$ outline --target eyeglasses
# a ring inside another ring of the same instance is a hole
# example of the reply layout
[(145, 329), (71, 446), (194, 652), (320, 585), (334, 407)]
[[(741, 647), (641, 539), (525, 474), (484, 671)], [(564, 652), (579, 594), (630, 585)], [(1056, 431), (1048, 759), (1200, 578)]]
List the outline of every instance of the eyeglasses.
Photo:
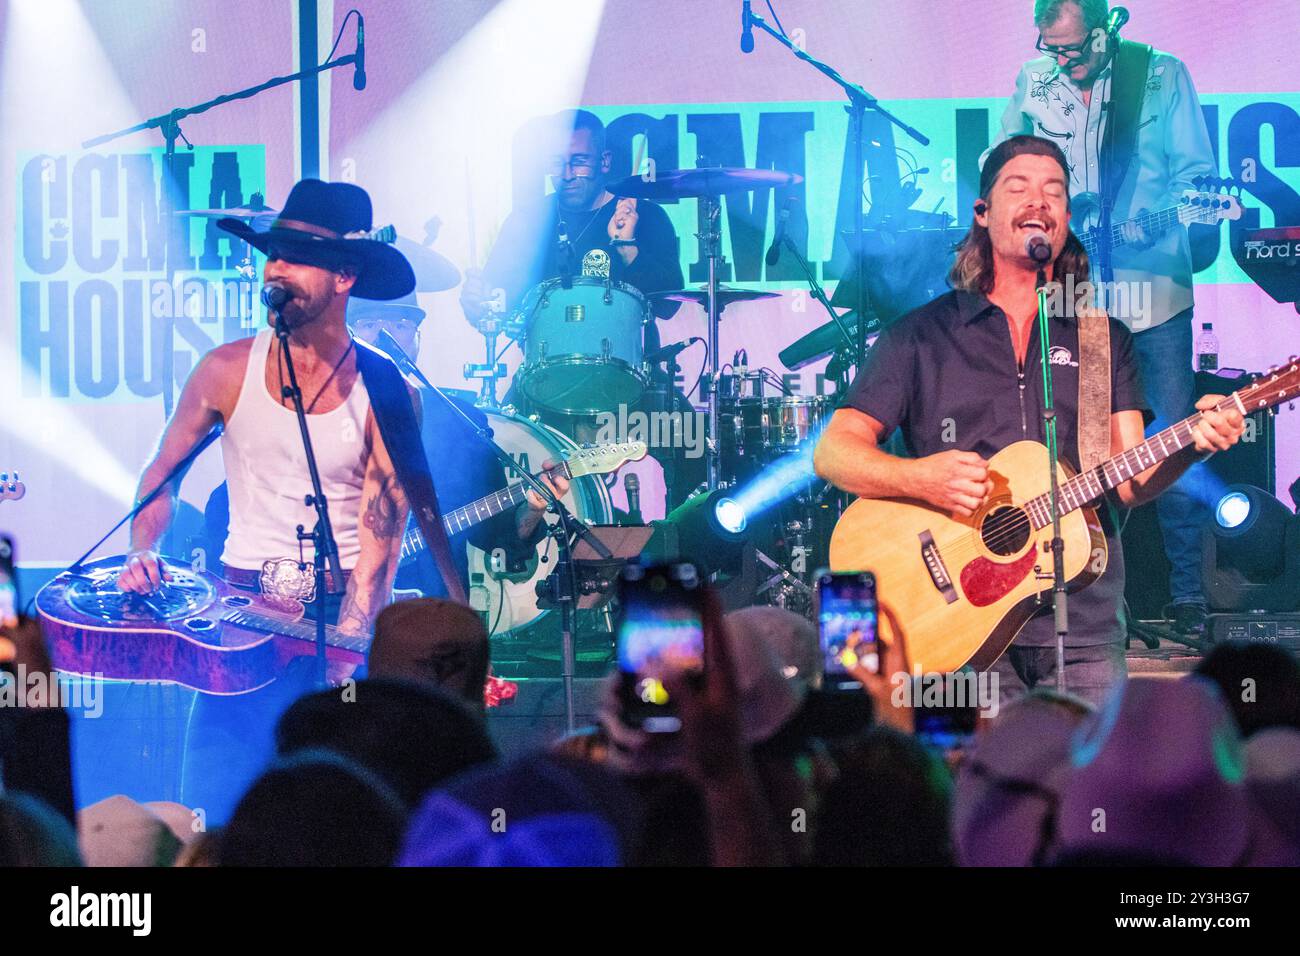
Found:
[(1072, 46), (1052, 46), (1044, 44), (1041, 34), (1034, 45), (1037, 51), (1051, 57), (1065, 56), (1068, 60), (1085, 59), (1090, 55), (1093, 40), (1090, 36), (1077, 44)]
[(589, 157), (579, 156), (568, 158), (555, 157), (551, 160), (547, 170), (550, 174), (557, 177), (562, 177), (567, 167), (576, 176), (590, 176), (595, 170), (595, 160)]

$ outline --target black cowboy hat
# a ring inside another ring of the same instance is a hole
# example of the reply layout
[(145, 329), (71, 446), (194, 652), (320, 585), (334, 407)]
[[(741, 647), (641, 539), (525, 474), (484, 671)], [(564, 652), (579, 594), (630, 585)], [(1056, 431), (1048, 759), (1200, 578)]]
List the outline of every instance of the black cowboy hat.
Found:
[(372, 238), (372, 204), (365, 190), (348, 183), (328, 183), (315, 179), (304, 179), (294, 185), (282, 210), (266, 231), (258, 231), (241, 219), (229, 218), (218, 220), (217, 226), (265, 253), (271, 243), (292, 243), (305, 261), (331, 268), (348, 259), (356, 264), (358, 272), (351, 294), (357, 298), (384, 300), (401, 298), (414, 290), (416, 280), (411, 266), (403, 254), (387, 243)]

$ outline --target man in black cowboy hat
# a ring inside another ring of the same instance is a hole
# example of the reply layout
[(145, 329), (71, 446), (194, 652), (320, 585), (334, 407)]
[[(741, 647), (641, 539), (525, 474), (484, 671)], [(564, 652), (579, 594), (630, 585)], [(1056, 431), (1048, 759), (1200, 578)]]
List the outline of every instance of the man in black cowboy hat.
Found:
[[(389, 596), (408, 505), (375, 419), (346, 317), (349, 297), (370, 300), (399, 299), (413, 292), (415, 281), (410, 265), (397, 249), (369, 237), (372, 221), (369, 196), (356, 185), (305, 180), (295, 186), (281, 214), (264, 233), (237, 219), (222, 219), (218, 225), (267, 254), (264, 282), (284, 289), (290, 296), (272, 321), (290, 323), (289, 350), (301, 390), (346, 580), (346, 592), (336, 613), (340, 630), (365, 634)], [(236, 586), (256, 588), (284, 582), (287, 563), (298, 563), (297, 525), (313, 525), (315, 516), (303, 500), (308, 478), (291, 401), (281, 396), (286, 369), (278, 338), (268, 329), (257, 336), (216, 347), (204, 357), (186, 385), (157, 453), (142, 476), (141, 489), (151, 489), (203, 434), (219, 422), (224, 425), (222, 444), (230, 489), (231, 528), (222, 555), (223, 573)], [(171, 519), (172, 501), (162, 496), (137, 517), (132, 527), (132, 548), (119, 583), (125, 589), (143, 593), (155, 590), (167, 573), (153, 550)], [(544, 508), (538, 499), (517, 517), (520, 538), (531, 537)]]
[[(264, 233), (235, 218), (220, 220), (219, 227), (245, 240), (267, 256), (263, 280), (288, 294), (272, 321), (290, 325), (287, 346), (298, 381), (345, 581), (327, 580), (331, 594), (342, 584), (346, 592), (325, 602), (324, 612), (345, 633), (366, 634), (390, 597), (409, 503), (386, 443), (400, 432), (381, 429), (374, 412), (382, 403), (392, 411), (391, 395), (370, 394), (379, 384), (397, 377), (389, 362), (365, 345), (358, 348), (345, 323), (348, 298), (394, 299), (412, 292), (416, 280), (401, 252), (370, 237), (372, 215), (369, 195), (358, 186), (308, 179), (295, 185), (278, 219)], [(287, 368), (278, 335), (269, 328), (255, 336), (216, 347), (204, 356), (187, 382), (155, 455), (141, 477), (140, 492), (152, 490), (212, 427), (223, 424), (222, 447), (230, 494), (230, 530), (221, 557), (222, 573), (233, 585), (307, 603), (309, 613), (318, 613), (312, 571), (300, 572), (299, 563), (315, 559), (311, 543), (299, 543), (296, 528), (314, 526), (315, 512), (303, 502), (311, 487), (293, 401), (283, 396)], [(274, 718), (305, 685), (301, 675), (287, 673), (266, 690), (227, 701), (203, 699), (192, 717), (185, 781), (203, 785), (202, 802), (211, 820), (229, 809), (270, 749)], [(122, 589), (144, 594), (156, 590), (169, 574), (155, 550), (172, 517), (174, 498), (163, 494), (139, 513), (131, 527), (131, 549), (118, 583)], [(521, 536), (531, 535), (542, 510), (527, 505), (517, 518)], [(416, 397), (403, 391), (396, 404), (409, 400), (418, 408)]]

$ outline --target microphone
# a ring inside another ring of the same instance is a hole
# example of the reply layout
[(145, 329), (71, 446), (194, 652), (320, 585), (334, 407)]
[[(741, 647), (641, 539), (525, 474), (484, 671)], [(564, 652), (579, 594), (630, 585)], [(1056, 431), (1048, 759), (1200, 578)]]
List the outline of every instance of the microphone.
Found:
[(292, 298), (291, 293), (282, 285), (277, 282), (268, 282), (263, 286), (260, 296), (263, 305), (269, 310), (278, 314), (286, 303)]
[(639, 479), (637, 475), (630, 472), (624, 475), (623, 481), (628, 503), (627, 515), (629, 524), (639, 525), (644, 523), (640, 508), (639, 495)]
[(367, 80), (365, 69), (365, 53), (364, 18), (358, 13), (357, 39), (355, 51), (353, 86), (355, 91), (361, 91), (365, 89)]
[(674, 358), (683, 351), (695, 344), (703, 341), (701, 337), (693, 336), (684, 341), (663, 347), (645, 355), (643, 361), (653, 364)]
[(752, 52), (754, 48), (754, 40), (752, 31), (751, 16), (751, 4), (750, 0), (744, 0), (742, 7), (742, 33), (740, 41), (740, 46), (741, 52), (747, 54)]
[(1036, 232), (1029, 235), (1025, 242), (1025, 250), (1029, 258), (1040, 265), (1044, 264), (1050, 260), (1052, 256), (1051, 244), (1045, 234)]
[(1130, 19), (1130, 13), (1128, 9), (1124, 7), (1115, 7), (1111, 11), (1106, 24), (1106, 33), (1111, 38), (1117, 37), (1119, 32)]
[(777, 219), (777, 223), (773, 241), (766, 254), (765, 259), (766, 266), (770, 268), (776, 265), (779, 260), (781, 251), (793, 205), (798, 202), (798, 198), (792, 195), (787, 198)]

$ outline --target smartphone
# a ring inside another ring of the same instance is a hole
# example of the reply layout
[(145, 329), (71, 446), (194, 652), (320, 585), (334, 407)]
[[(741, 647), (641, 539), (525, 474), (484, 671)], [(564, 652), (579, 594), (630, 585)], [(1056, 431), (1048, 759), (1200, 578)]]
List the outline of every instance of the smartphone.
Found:
[(823, 570), (817, 575), (818, 621), (823, 663), (823, 684), (828, 690), (860, 688), (860, 683), (852, 675), (852, 668), (860, 665), (872, 674), (880, 673), (881, 664), (877, 625), (878, 615), (876, 580), (871, 572), (831, 572)]
[(619, 581), (620, 619), (617, 632), (617, 656), (621, 677), (621, 714), (625, 723), (652, 733), (674, 733), (681, 726), (664, 685), (665, 674), (678, 673), (697, 680), (704, 672), (703, 584), (697, 568), (688, 562), (645, 566), (630, 564), (623, 569)]
[[(915, 736), (924, 744), (938, 751), (946, 753), (965, 750), (973, 746), (979, 713), (978, 705), (921, 704), (915, 707)], [(923, 688), (918, 684), (914, 689), (914, 701), (924, 700)]]
[(22, 608), (18, 589), (17, 574), (15, 564), (13, 538), (0, 535), (0, 623), (11, 624), (15, 622)]

